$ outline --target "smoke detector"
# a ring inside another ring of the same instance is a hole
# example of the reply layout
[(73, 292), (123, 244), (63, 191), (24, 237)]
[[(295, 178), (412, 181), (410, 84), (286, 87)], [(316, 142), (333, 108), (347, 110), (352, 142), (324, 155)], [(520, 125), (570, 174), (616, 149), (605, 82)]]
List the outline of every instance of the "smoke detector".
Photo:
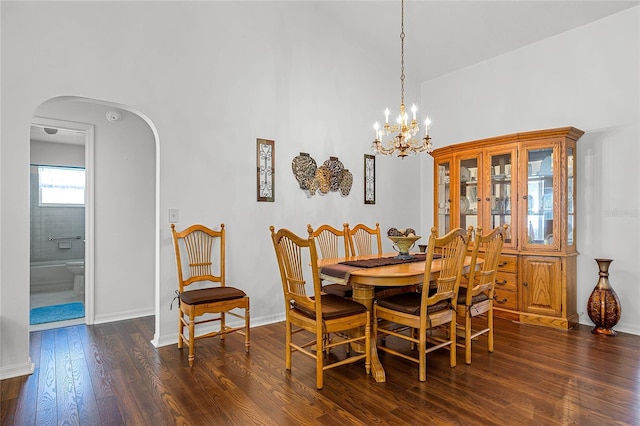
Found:
[(121, 119), (121, 115), (119, 111), (112, 110), (106, 112), (106, 117), (109, 122), (116, 122), (120, 120)]

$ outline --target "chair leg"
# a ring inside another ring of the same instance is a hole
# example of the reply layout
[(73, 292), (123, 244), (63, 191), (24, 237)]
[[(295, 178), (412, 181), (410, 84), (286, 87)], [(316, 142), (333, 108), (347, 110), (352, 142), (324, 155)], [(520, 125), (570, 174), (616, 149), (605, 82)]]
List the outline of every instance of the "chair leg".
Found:
[(246, 327), (245, 334), (245, 348), (246, 352), (249, 352), (250, 342), (250, 311), (248, 301), (245, 310), (245, 329)]
[(456, 319), (455, 314), (450, 323), (449, 338), (451, 342), (449, 345), (450, 347), (450, 366), (455, 368), (456, 364), (456, 350), (457, 346), (456, 341)]
[(194, 322), (195, 318), (191, 315), (189, 318), (189, 356), (188, 358), (189, 362), (189, 366), (192, 367), (194, 363), (195, 355), (195, 327)]
[(286, 328), (285, 333), (285, 366), (286, 370), (291, 371), (291, 359), (292, 355), (291, 351), (292, 331), (292, 325), (287, 318), (285, 325)]
[(179, 327), (178, 334), (178, 349), (182, 349), (183, 347), (183, 337), (182, 339), (183, 333), (183, 326), (184, 328), (183, 321), (183, 313), (181, 309), (179, 313), (178, 323)]
[(487, 313), (487, 322), (489, 330), (488, 333), (488, 349), (489, 353), (494, 351), (494, 347), (493, 318), (493, 307), (490, 307), (489, 311)]
[(316, 360), (316, 374), (317, 388), (318, 390), (323, 388), (323, 357), (324, 349), (323, 345), (324, 341), (324, 335), (321, 331), (316, 333), (316, 356), (315, 354)]
[[(365, 327), (365, 349), (366, 353), (365, 364), (365, 370), (367, 375), (369, 375), (371, 371), (371, 330), (370, 321), (368, 321)], [(350, 345), (351, 344), (347, 344), (347, 351)]]
[(419, 332), (418, 353), (419, 359), (419, 381), (426, 381), (426, 329), (420, 329)]
[(220, 339), (224, 341), (225, 339), (225, 334), (226, 336), (225, 330), (226, 326), (225, 321), (225, 314), (226, 313), (222, 312), (220, 314), (220, 329), (221, 333), (220, 335)]
[(323, 340), (323, 345), (322, 347), (324, 351), (323, 356), (327, 355), (326, 356), (328, 357), (330, 353), (330, 348), (328, 348), (328, 345), (332, 342), (331, 335), (330, 333), (326, 333)]
[(465, 363), (469, 365), (472, 361), (471, 360), (472, 356), (471, 353), (472, 349), (471, 328), (472, 323), (471, 318), (471, 313), (467, 308), (465, 315)]
[[(409, 330), (410, 336), (413, 338), (417, 338), (418, 336), (418, 332), (417, 334), (418, 329), (412, 328), (410, 328)], [(416, 345), (414, 342), (410, 342), (410, 349), (412, 350), (416, 349)]]

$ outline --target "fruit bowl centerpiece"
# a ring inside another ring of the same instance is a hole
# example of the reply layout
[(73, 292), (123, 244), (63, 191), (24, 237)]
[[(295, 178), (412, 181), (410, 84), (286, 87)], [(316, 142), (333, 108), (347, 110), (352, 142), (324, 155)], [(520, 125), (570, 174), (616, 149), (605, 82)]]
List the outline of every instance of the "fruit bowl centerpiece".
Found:
[(393, 242), (393, 247), (399, 254), (395, 258), (406, 260), (412, 258), (409, 251), (422, 236), (415, 236), (415, 231), (411, 228), (402, 229), (390, 228), (387, 237)]

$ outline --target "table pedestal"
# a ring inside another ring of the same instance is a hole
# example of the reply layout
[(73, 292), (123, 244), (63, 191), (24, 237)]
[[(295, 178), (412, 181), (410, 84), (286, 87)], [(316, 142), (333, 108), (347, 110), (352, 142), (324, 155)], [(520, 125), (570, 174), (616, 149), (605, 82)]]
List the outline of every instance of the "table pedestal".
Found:
[[(377, 382), (385, 382), (386, 380), (385, 372), (378, 357), (377, 346), (377, 336), (373, 336), (373, 323), (374, 319), (373, 314), (373, 303), (375, 286), (358, 284), (352, 283), (353, 292), (352, 299), (357, 302), (362, 304), (367, 307), (371, 315), (372, 324), (371, 325), (371, 374)], [(360, 353), (364, 352), (364, 345), (358, 342), (351, 345), (353, 350)], [(360, 330), (361, 334), (364, 331)]]

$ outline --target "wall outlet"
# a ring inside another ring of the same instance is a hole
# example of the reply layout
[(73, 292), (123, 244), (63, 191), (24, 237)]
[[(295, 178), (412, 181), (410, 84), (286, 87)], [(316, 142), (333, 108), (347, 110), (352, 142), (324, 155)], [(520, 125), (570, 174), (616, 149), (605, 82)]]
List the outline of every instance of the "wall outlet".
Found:
[(169, 223), (177, 223), (179, 220), (179, 210), (177, 209), (169, 209)]

